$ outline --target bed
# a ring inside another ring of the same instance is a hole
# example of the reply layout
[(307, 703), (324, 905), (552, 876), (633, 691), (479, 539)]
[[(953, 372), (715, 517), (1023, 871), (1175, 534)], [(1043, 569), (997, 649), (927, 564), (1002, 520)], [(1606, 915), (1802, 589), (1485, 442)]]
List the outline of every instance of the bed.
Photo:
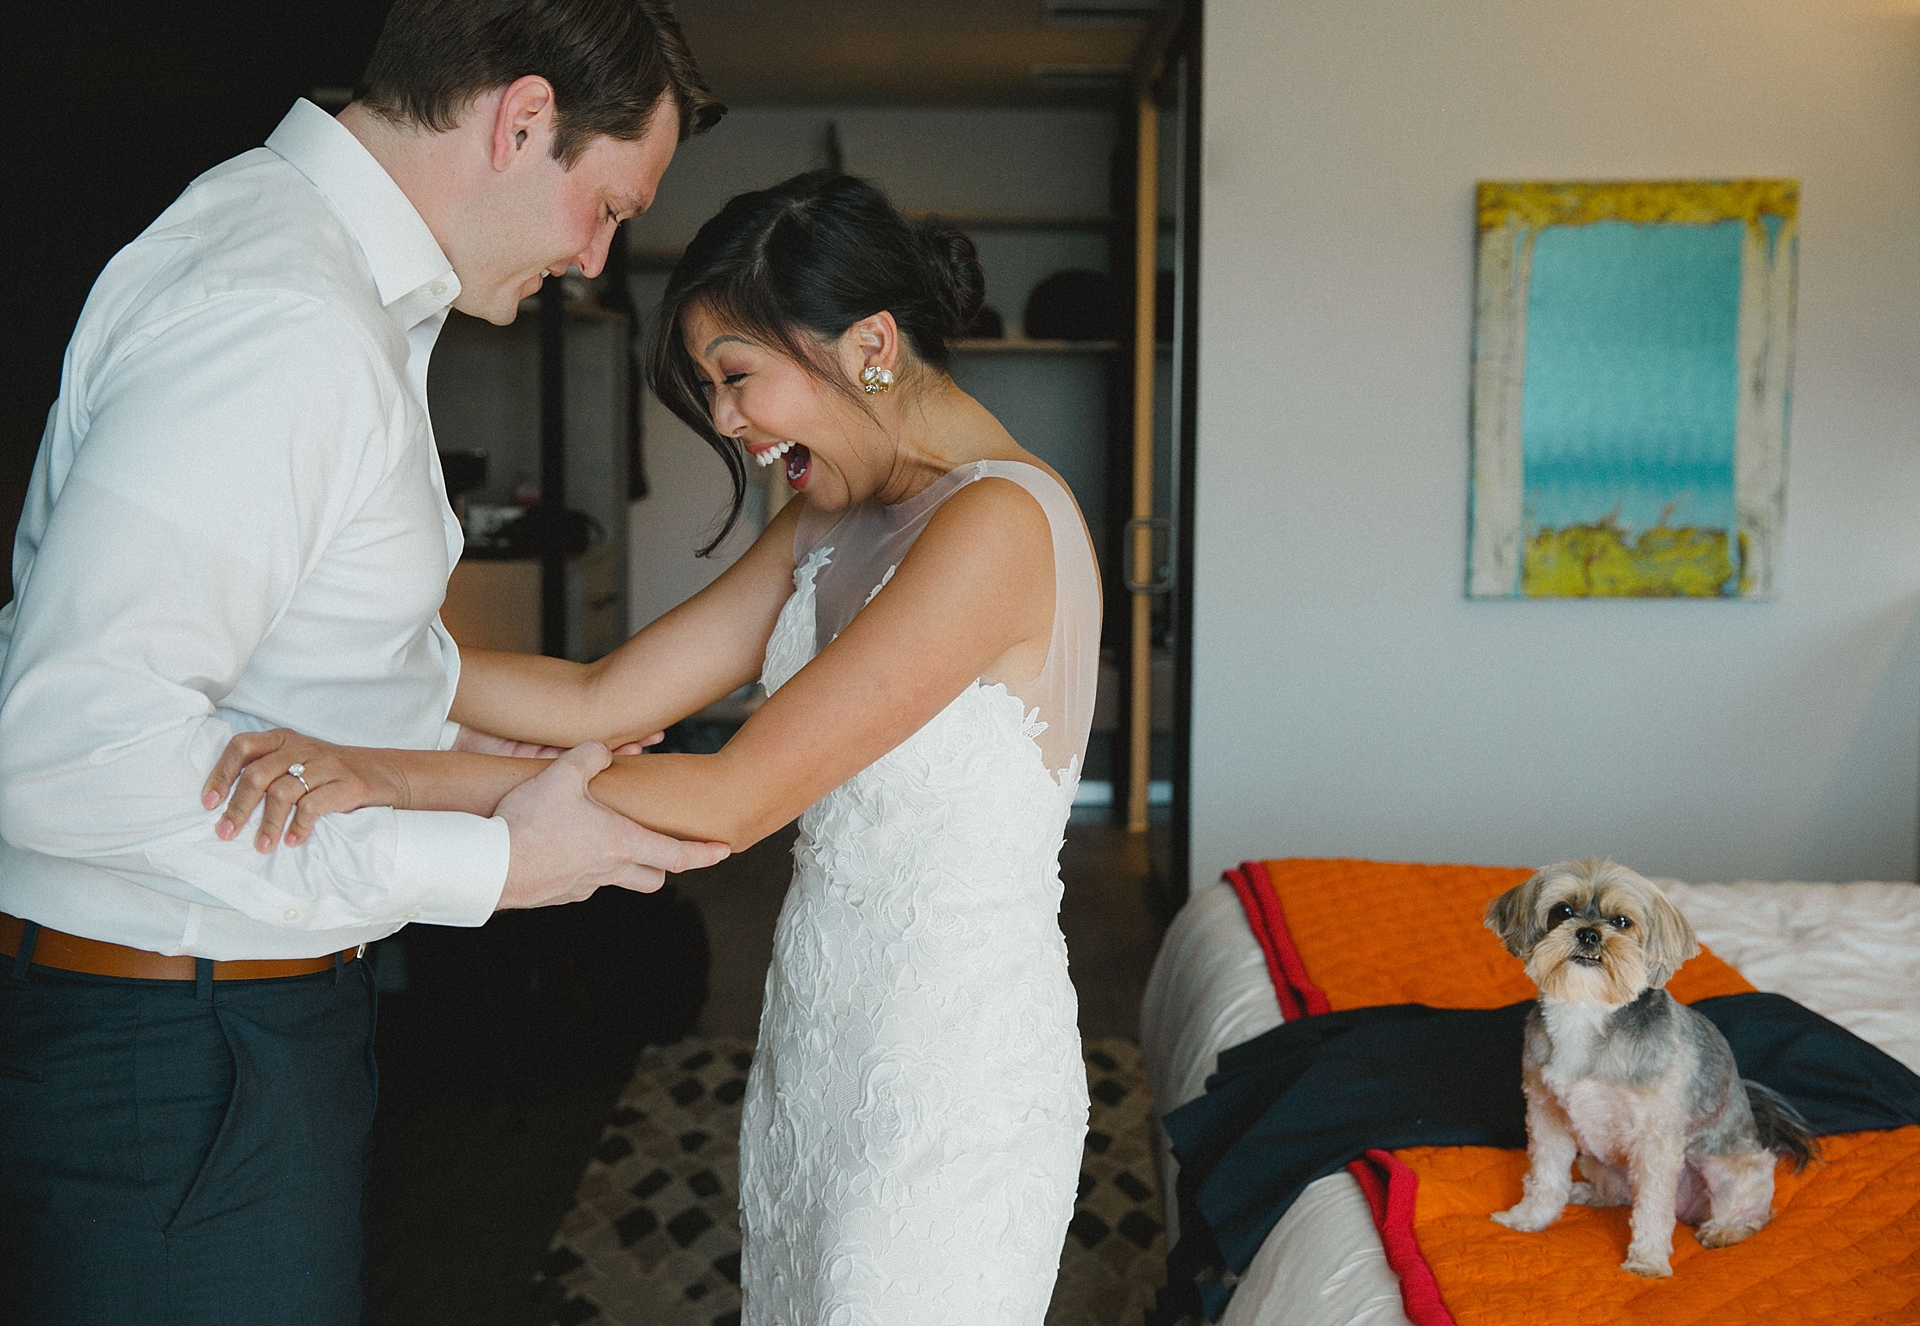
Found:
[[(1872, 1043), (1915, 1071), (1920, 1071), (1920, 887), (1901, 882), (1692, 884), (1661, 882), (1708, 946), (1759, 989), (1787, 995)], [(1154, 964), (1143, 1005), (1141, 1041), (1159, 1115), (1201, 1095), (1219, 1052), (1280, 1025), (1283, 1018), (1265, 957), (1233, 889), (1221, 882), (1196, 891), (1170, 928)], [(1355, 1178), (1342, 1171), (1313, 1182), (1273, 1228), (1234, 1291), (1222, 1320), (1232, 1326), (1408, 1326), (1399, 1280), (1389, 1265), (1370, 1207)], [(1178, 1237), (1178, 1212), (1173, 1199), (1177, 1166), (1163, 1133), (1157, 1140), (1162, 1192), (1168, 1195), (1169, 1244)]]

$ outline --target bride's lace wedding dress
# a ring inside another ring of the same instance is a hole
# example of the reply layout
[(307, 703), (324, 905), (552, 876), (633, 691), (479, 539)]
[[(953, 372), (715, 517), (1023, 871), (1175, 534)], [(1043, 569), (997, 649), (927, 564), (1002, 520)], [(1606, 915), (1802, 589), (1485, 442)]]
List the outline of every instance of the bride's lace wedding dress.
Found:
[(795, 587), (768, 644), (763, 682), (770, 693), (791, 678), (882, 588), (938, 505), (970, 482), (996, 477), (1017, 483), (1038, 499), (1052, 527), (1057, 608), (1050, 650), (1041, 676), (1015, 687), (977, 680), (920, 731), (810, 807), (801, 818), (794, 876), (779, 922), (756, 1054), (742, 1111), (741, 1172), (745, 1321), (756, 1326), (1041, 1326), (1076, 1195), (1088, 1103), (1059, 912), (1058, 856), (1091, 720), (1100, 622), (1096, 573), (1079, 512), (1055, 479), (1033, 465), (993, 461), (962, 466), (903, 504), (862, 503), (835, 519), (808, 512), (797, 533)]

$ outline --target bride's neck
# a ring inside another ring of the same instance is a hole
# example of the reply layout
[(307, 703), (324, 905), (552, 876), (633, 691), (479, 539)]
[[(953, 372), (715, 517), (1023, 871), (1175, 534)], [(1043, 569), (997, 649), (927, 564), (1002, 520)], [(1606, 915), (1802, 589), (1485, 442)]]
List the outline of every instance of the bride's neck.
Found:
[(1024, 454), (991, 413), (961, 389), (944, 373), (903, 399), (891, 429), (894, 461), (887, 477), (875, 494), (883, 504), (891, 505), (911, 499), (957, 467), (984, 459), (1016, 459)]

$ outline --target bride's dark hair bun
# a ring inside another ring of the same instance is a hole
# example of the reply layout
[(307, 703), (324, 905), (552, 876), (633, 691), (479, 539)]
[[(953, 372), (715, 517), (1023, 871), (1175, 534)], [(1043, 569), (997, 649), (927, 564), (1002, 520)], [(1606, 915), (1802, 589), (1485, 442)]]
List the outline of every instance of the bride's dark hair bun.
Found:
[(937, 217), (929, 217), (918, 225), (918, 237), (931, 271), (937, 276), (942, 301), (950, 314), (948, 338), (962, 336), (973, 323), (984, 301), (985, 280), (974, 242), (962, 232)]
[(747, 467), (739, 446), (713, 429), (703, 378), (685, 345), (683, 323), (691, 308), (702, 307), (732, 331), (785, 353), (833, 387), (865, 400), (821, 347), (837, 340), (852, 324), (881, 311), (890, 312), (915, 360), (942, 371), (948, 366), (951, 341), (964, 333), (982, 307), (985, 280), (973, 242), (949, 224), (934, 218), (912, 223), (871, 182), (832, 170), (799, 175), (771, 188), (735, 196), (698, 232), (671, 274), (656, 320), (648, 365), (650, 382), (661, 401), (711, 445), (729, 469), (734, 489), (733, 509), (720, 533), (702, 552), (711, 552), (733, 527), (744, 500)]

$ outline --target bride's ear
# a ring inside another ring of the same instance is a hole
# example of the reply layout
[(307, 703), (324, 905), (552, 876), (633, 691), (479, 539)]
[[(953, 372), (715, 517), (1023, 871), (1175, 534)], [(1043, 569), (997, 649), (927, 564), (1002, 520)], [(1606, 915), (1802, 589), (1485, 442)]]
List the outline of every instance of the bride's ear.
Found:
[(899, 372), (903, 350), (898, 326), (891, 312), (881, 310), (852, 324), (843, 337), (842, 344), (851, 376), (858, 382), (862, 373), (869, 368), (880, 368), (893, 375)]

